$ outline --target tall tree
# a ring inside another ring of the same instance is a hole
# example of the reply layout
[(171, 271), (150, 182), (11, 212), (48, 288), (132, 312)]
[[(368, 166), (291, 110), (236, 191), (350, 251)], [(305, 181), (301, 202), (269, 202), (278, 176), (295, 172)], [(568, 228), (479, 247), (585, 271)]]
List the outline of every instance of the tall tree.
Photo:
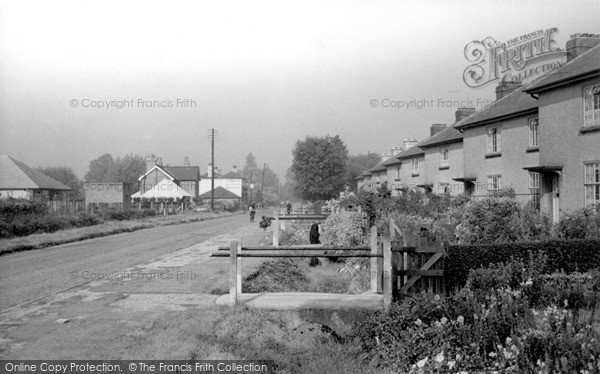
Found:
[(83, 185), (76, 175), (72, 168), (67, 166), (62, 166), (58, 167), (52, 166), (47, 166), (49, 167), (37, 168), (37, 170), (54, 179), (60, 182), (66, 186), (72, 188), (72, 190), (66, 193), (70, 200), (80, 200), (84, 199)]
[(89, 182), (100, 183), (104, 183), (111, 182), (109, 174), (113, 166), (114, 162), (113, 157), (108, 153), (98, 157), (97, 159), (93, 160), (89, 163), (89, 168), (88, 172), (84, 176), (85, 181)]
[(117, 157), (114, 161), (112, 166), (108, 174), (108, 181), (117, 183), (126, 182), (135, 182), (139, 177), (145, 173), (146, 164), (143, 156), (136, 154), (128, 154), (123, 157)]
[(361, 174), (377, 165), (381, 161), (381, 157), (376, 153), (369, 152), (365, 154), (353, 155), (349, 156), (347, 164), (347, 171), (345, 179), (347, 184), (352, 190), (356, 190), (356, 178)]
[(345, 181), (344, 177), (347, 170), (348, 151), (345, 145), (338, 135), (334, 137), (309, 137), (308, 135), (304, 141), (297, 141), (293, 154), (292, 170), (294, 175), (294, 194), (300, 198), (312, 201), (334, 197), (344, 189)]

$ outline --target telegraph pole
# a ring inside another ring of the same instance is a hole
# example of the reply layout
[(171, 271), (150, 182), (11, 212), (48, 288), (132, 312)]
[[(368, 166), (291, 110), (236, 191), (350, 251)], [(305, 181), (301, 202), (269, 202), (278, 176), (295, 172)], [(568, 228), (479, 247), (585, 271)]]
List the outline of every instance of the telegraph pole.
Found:
[(214, 152), (214, 146), (215, 138), (217, 131), (213, 128), (209, 130), (209, 139), (211, 142), (211, 196), (211, 211), (214, 212), (214, 185), (215, 173)]
[(264, 202), (264, 196), (263, 191), (264, 193), (264, 184), (265, 170), (267, 166), (267, 163), (264, 163), (263, 168), (262, 174), (261, 191), (261, 203)]

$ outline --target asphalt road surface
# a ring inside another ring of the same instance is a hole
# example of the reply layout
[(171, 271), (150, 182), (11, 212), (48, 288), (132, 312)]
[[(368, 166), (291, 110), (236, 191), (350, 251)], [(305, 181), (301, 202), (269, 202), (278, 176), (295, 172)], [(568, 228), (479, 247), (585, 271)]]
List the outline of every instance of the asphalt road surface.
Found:
[(85, 282), (80, 277), (72, 280), (71, 273), (75, 271), (80, 273), (84, 271), (99, 273), (114, 273), (144, 262), (158, 256), (188, 247), (217, 235), (224, 234), (248, 224), (248, 214), (237, 215), (199, 222), (140, 230), (135, 232), (115, 235), (41, 249), (16, 253), (0, 256), (0, 311), (10, 308)]

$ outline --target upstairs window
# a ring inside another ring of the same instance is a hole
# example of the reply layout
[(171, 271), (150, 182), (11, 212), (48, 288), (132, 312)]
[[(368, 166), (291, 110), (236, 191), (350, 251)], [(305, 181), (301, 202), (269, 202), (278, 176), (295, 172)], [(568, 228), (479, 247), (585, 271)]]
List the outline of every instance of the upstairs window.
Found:
[(441, 148), (440, 150), (440, 154), (441, 158), (440, 165), (442, 167), (448, 167), (449, 165), (449, 149), (447, 148)]
[(412, 175), (416, 175), (415, 176), (419, 174), (419, 161), (417, 158), (413, 158), (412, 160), (411, 158), (411, 171)]
[(487, 129), (487, 153), (497, 153), (501, 152), (501, 127), (492, 127)]
[(584, 127), (591, 126), (600, 126), (600, 84), (584, 88)]
[(539, 119), (540, 118), (533, 118), (529, 120), (529, 147), (539, 147), (538, 135)]

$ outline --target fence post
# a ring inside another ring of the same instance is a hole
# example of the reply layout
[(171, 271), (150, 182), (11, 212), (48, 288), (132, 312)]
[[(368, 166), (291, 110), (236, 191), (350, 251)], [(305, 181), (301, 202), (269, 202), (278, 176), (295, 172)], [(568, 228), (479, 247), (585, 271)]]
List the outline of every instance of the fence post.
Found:
[(237, 288), (238, 284), (237, 279), (238, 270), (237, 251), (237, 241), (233, 239), (230, 243), (230, 273), (229, 280), (230, 291), (229, 289), (231, 305), (235, 305), (237, 302), (238, 289)]
[(390, 235), (390, 245), (391, 263), (391, 267), (389, 275), (391, 279), (391, 295), (393, 299), (398, 298), (398, 274), (399, 266), (402, 261), (400, 261), (400, 253), (391, 251), (391, 243), (395, 238), (395, 226), (393, 219), (390, 219), (389, 225)]
[[(371, 269), (371, 292), (376, 293), (380, 293), (382, 290), (382, 272), (381, 265), (382, 263), (381, 258), (375, 257), (371, 257), (370, 263)], [(371, 229), (370, 238), (370, 242), (371, 254), (374, 255), (380, 254), (377, 235), (377, 227), (373, 226)]]
[(383, 280), (384, 310), (389, 310), (392, 300), (392, 268), (391, 245), (391, 239), (389, 235), (383, 237)]
[[(402, 233), (403, 243), (403, 247), (407, 247), (411, 246), (411, 240), (410, 235), (408, 230), (403, 230)], [(409, 253), (405, 252), (402, 255), (403, 259), (402, 262), (403, 266), (402, 270), (409, 270), (409, 266), (410, 266), (408, 259), (408, 254)], [(408, 277), (406, 274), (403, 278), (403, 284), (407, 283), (408, 279)]]
[(236, 249), (237, 265), (236, 283), (237, 295), (241, 295), (242, 293), (242, 275), (241, 277), (242, 270), (241, 272), (242, 266), (242, 259), (240, 255), (242, 251), (242, 238), (240, 238), (240, 239), (237, 243)]
[(274, 212), (275, 218), (275, 225), (273, 229), (273, 245), (274, 247), (278, 247), (279, 243), (278, 244), (279, 228), (279, 214), (278, 212)]

